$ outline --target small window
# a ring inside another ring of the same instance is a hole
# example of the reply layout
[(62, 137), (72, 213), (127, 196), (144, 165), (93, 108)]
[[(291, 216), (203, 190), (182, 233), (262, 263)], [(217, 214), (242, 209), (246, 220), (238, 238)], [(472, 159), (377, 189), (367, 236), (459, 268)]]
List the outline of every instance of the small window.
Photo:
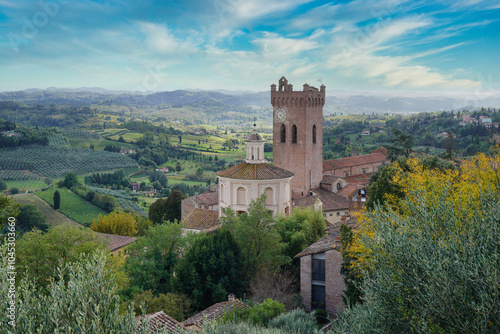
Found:
[(280, 130), (280, 141), (281, 143), (285, 143), (286, 141), (286, 128), (284, 124), (282, 124)]
[(313, 144), (316, 144), (316, 125), (313, 125), (312, 132), (312, 138)]
[(337, 190), (341, 190), (342, 188), (342, 184), (343, 183), (339, 182), (337, 184)]
[(333, 216), (332, 212), (331, 214), (330, 212), (329, 216)]
[(296, 125), (293, 125), (292, 128), (292, 143), (297, 143), (297, 129)]
[(340, 216), (340, 212), (337, 212), (337, 216)]
[(317, 281), (324, 282), (325, 280), (325, 260), (323, 259), (311, 259), (314, 261), (312, 262), (313, 268), (313, 275), (312, 279), (313, 281)]

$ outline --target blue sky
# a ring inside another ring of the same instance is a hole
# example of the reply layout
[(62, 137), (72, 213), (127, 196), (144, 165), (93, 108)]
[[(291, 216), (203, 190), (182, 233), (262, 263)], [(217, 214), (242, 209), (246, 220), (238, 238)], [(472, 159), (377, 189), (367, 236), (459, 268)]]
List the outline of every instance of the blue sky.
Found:
[(0, 91), (52, 87), (102, 87), (108, 89), (154, 91), (181, 89), (229, 89), (265, 91), (284, 74), (297, 88), (306, 82), (317, 86), (320, 78), (329, 90), (344, 90), (423, 93), (496, 94), (500, 93), (500, 2), (475, 0), (410, 1), (392, 0), (317, 1), (305, 0), (249, 0), (123, 1), (42, 0), (38, 1), (0, 0)]

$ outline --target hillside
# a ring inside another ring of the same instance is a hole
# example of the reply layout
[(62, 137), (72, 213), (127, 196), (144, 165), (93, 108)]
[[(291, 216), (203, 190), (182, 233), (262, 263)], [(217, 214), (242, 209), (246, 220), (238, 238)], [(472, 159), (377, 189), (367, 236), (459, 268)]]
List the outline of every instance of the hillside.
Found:
[(56, 226), (68, 223), (77, 226), (81, 225), (74, 220), (69, 218), (60, 212), (54, 209), (46, 202), (39, 197), (34, 194), (30, 193), (25, 193), (19, 194), (13, 196), (14, 201), (23, 205), (27, 205), (31, 204), (36, 206), (42, 213), (46, 218), (46, 222), (52, 226)]
[[(108, 214), (108, 213), (89, 202), (83, 199), (69, 190), (62, 187), (59, 191), (61, 195), (61, 206), (59, 211), (77, 222), (85, 226), (90, 226), (92, 220), (97, 218), (100, 214), (104, 216)], [(53, 196), (56, 189), (50, 189), (45, 191), (35, 193), (41, 198), (47, 202), (53, 204)]]

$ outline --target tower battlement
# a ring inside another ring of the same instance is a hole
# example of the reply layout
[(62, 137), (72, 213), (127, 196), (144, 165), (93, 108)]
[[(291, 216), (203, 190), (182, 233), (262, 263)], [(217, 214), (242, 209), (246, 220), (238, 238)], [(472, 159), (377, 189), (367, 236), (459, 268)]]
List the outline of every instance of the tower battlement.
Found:
[(325, 103), (326, 86), (321, 85), (319, 89), (313, 86), (308, 85), (307, 83), (303, 85), (303, 90), (299, 91), (293, 91), (293, 85), (288, 83), (288, 81), (284, 76), (280, 78), (278, 86), (275, 84), (271, 84), (271, 103), (273, 108), (288, 107), (323, 107)]

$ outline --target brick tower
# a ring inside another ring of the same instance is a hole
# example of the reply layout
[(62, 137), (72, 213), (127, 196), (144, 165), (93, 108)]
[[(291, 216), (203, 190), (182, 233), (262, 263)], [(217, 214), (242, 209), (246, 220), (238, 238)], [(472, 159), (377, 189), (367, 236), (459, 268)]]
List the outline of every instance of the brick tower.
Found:
[(322, 167), (323, 160), (322, 155), (323, 143), (322, 139), (323, 131), (323, 108), (325, 101), (325, 86), (321, 85), (320, 89), (304, 84), (302, 91), (293, 91), (293, 87), (284, 76), (280, 78), (278, 88), (275, 84), (271, 84), (271, 103), (273, 107), (273, 165), (290, 171), (295, 174), (291, 183), (293, 199), (308, 195), (309, 189), (319, 186), (323, 176)]

